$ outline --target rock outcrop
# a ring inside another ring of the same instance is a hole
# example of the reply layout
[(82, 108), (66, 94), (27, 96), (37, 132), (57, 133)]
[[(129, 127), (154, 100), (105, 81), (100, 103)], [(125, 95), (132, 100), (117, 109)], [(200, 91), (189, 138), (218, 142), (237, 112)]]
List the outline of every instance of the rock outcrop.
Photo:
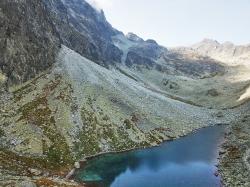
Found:
[(55, 61), (59, 46), (60, 46), (59, 37), (53, 22), (48, 17), (48, 12), (44, 4), (39, 0), (20, 0), (14, 1), (10, 0), (0, 1), (0, 69), (7, 78), (7, 85), (22, 83), (34, 77), (52, 65)]
[(33, 78), (40, 73), (53, 65), (61, 44), (65, 45), (99, 64), (107, 67), (112, 64), (121, 62), (122, 53), (117, 47), (112, 44), (111, 37), (119, 33), (119, 31), (115, 30), (106, 20), (103, 12), (99, 12), (84, 1), (76, 0), (57, 1), (49, 0), (37, 0), (33, 1), (29, 0), (21, 0), (15, 1), (8, 0), (0, 2), (0, 53), (2, 54), (0, 58), (0, 69), (7, 78), (7, 84), (10, 85), (22, 83)]
[(115, 35), (121, 33), (115, 29), (107, 22), (105, 17), (103, 11), (98, 11), (86, 2), (82, 0), (60, 0), (56, 1), (50, 0), (42, 0), (48, 9), (49, 15), (58, 31), (62, 43), (66, 46), (97, 63), (107, 67), (112, 64), (117, 63), (121, 61), (122, 52), (113, 44), (111, 38)]

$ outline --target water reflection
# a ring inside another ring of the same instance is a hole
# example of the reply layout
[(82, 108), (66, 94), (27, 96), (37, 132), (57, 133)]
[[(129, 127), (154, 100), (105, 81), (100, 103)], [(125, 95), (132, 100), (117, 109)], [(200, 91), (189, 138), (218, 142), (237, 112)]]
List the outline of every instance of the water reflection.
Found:
[(207, 187), (220, 186), (220, 178), (214, 176), (215, 167), (214, 166), (218, 153), (217, 148), (224, 131), (224, 126), (216, 126), (203, 129), (186, 137), (170, 142), (163, 143), (161, 146), (148, 149), (132, 151), (127, 153), (103, 155), (87, 162), (86, 167), (77, 171), (76, 178), (77, 181), (84, 181), (90, 183), (94, 182), (97, 186), (128, 187), (136, 187), (140, 186), (149, 187), (165, 186), (176, 187), (174, 186), (182, 187), (196, 187), (194, 186)]

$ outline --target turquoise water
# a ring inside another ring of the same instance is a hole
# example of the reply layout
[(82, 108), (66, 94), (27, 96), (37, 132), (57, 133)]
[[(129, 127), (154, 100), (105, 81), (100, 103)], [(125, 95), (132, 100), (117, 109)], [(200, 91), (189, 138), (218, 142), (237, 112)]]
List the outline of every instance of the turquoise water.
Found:
[(220, 177), (215, 176), (216, 169), (215, 165), (217, 161), (219, 143), (222, 141), (225, 127), (221, 126), (215, 126), (202, 129), (185, 137), (169, 142), (162, 143), (159, 147), (137, 150), (124, 153), (110, 154), (103, 155), (87, 161), (85, 167), (77, 170), (75, 177), (75, 181), (87, 183), (89, 186), (112, 187), (217, 187), (221, 186)]

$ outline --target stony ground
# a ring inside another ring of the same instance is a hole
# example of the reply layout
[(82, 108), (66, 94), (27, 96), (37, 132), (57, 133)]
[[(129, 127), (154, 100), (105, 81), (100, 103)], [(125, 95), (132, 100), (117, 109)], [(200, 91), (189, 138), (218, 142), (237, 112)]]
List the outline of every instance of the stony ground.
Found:
[(86, 185), (76, 183), (73, 181), (66, 180), (62, 178), (44, 177), (33, 177), (21, 176), (5, 175), (3, 179), (1, 179), (0, 183), (1, 187), (83, 187)]
[(226, 139), (222, 146), (222, 149), (220, 153), (220, 158), (219, 171), (222, 177), (225, 186), (230, 187), (242, 186), (243, 187), (250, 187), (250, 113), (245, 113), (240, 119), (233, 123), (231, 127), (228, 129), (228, 133), (226, 135)]

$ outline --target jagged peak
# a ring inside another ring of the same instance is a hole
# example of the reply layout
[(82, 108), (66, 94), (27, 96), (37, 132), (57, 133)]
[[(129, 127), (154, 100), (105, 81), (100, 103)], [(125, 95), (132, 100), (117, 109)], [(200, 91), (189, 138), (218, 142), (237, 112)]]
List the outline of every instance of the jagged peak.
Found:
[(100, 1), (94, 0), (84, 0), (84, 1), (94, 8), (96, 10), (99, 12), (102, 12), (103, 14), (103, 10), (102, 7), (99, 2)]
[(235, 46), (235, 44), (229, 41), (225, 41), (227, 42), (223, 42), (222, 45), (227, 46)]
[(143, 42), (144, 40), (137, 35), (131, 32), (130, 32), (126, 34), (126, 38), (129, 40), (136, 42)]
[(158, 44), (155, 40), (151, 39), (147, 39), (146, 42), (152, 44), (158, 45)]
[(217, 41), (217, 40), (206, 38), (202, 40), (202, 41), (195, 44), (191, 46), (191, 48), (195, 48), (194, 49), (202, 47), (202, 48), (204, 47), (208, 48), (206, 47), (213, 47), (215, 48), (221, 45), (222, 44)]
[(199, 43), (206, 44), (211, 44), (220, 45), (220, 44), (217, 40), (206, 38), (204, 39)]

